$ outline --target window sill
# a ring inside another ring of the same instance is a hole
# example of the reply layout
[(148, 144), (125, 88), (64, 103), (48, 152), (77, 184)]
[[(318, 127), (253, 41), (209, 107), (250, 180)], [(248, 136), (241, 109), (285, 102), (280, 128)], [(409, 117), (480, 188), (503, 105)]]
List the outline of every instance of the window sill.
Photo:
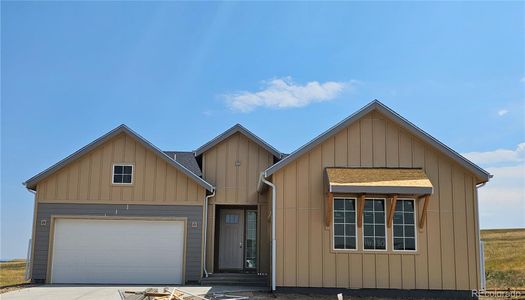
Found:
[(331, 249), (330, 252), (336, 254), (369, 254), (390, 255), (419, 255), (421, 254), (417, 251), (403, 251), (383, 250), (368, 250), (358, 249), (354, 250), (342, 249), (341, 250)]
[(135, 185), (132, 183), (112, 183), (111, 186), (118, 187), (132, 187)]

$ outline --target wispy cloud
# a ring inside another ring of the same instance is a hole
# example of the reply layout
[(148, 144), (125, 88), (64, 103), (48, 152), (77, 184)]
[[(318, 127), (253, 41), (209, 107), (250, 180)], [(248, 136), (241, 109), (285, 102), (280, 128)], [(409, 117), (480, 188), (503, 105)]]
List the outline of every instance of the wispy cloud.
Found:
[(244, 112), (249, 112), (259, 107), (276, 108), (286, 108), (303, 107), (312, 103), (329, 101), (334, 99), (338, 96), (345, 90), (355, 86), (356, 81), (345, 82), (329, 81), (322, 83), (314, 80), (303, 85), (295, 83), (290, 76), (262, 81), (263, 87), (258, 91), (253, 92), (245, 91), (240, 91), (225, 95), (224, 97), (229, 108), (235, 111)]
[(501, 116), (502, 116), (506, 115), (509, 111), (506, 109), (502, 109), (498, 111), (498, 115)]
[(480, 189), (479, 193), (481, 224), (482, 228), (496, 228), (525, 227), (525, 142), (517, 145), (516, 149), (499, 149), (483, 152), (473, 152), (462, 154), (467, 158), (484, 167), (494, 176), (487, 185)]
[(464, 153), (463, 156), (476, 163), (481, 165), (488, 166), (493, 166), (510, 165), (518, 163), (525, 163), (525, 142), (518, 145), (515, 149), (497, 149), (492, 151), (480, 152), (474, 152)]

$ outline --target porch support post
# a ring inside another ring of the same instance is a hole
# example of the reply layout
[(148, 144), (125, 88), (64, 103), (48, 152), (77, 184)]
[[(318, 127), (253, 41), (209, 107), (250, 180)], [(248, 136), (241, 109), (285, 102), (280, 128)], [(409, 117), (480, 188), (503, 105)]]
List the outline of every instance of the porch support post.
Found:
[(393, 217), (397, 200), (398, 195), (392, 195), (390, 199), (390, 207), (388, 215), (388, 220), (387, 224), (388, 228), (390, 228), (392, 227)]
[(325, 221), (326, 227), (330, 227), (332, 219), (333, 209), (333, 194), (332, 192), (328, 192), (326, 198), (326, 204)]
[(428, 194), (426, 195), (424, 195), (424, 203), (419, 222), (419, 229), (422, 230), (425, 224), (426, 219), (427, 215), (427, 210), (428, 204), (430, 200), (430, 195)]
[(363, 213), (365, 202), (365, 195), (363, 194), (358, 196), (358, 227), (360, 228), (362, 227), (363, 219)]

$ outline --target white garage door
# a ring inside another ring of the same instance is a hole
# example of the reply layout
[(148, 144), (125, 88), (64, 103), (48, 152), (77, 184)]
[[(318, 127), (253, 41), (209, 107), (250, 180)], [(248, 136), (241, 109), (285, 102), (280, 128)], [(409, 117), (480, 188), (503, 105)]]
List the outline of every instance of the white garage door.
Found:
[(52, 259), (51, 283), (118, 283), (141, 284), (181, 284), (184, 249), (184, 222), (180, 221), (117, 220), (81, 219), (55, 219)]

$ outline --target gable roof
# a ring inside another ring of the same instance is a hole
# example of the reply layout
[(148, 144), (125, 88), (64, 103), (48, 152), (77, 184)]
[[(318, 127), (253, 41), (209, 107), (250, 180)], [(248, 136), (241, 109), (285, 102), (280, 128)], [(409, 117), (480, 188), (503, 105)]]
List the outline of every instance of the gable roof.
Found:
[(236, 133), (241, 133), (249, 138), (257, 144), (271, 153), (278, 158), (282, 158), (282, 153), (251, 132), (240, 124), (236, 124), (224, 132), (208, 142), (194, 151), (196, 157), (210, 149), (224, 140), (228, 138)]
[(412, 134), (436, 148), (442, 153), (470, 171), (477, 176), (480, 182), (486, 182), (493, 176), (486, 171), (464, 157), (401, 116), (378, 100), (374, 100), (356, 112), (329, 129), (301, 147), (280, 161), (266, 169), (263, 176), (268, 177), (305, 153), (309, 151), (329, 138), (334, 135), (342, 129), (348, 126), (367, 114), (374, 110), (378, 111), (400, 126), (407, 130)]
[(35, 190), (37, 183), (49, 176), (68, 164), (114, 137), (121, 133), (124, 133), (132, 137), (146, 148), (152, 151), (169, 164), (186, 175), (191, 178), (201, 186), (211, 192), (215, 189), (211, 184), (202, 179), (180, 163), (170, 157), (144, 138), (139, 135), (123, 124), (122, 124), (99, 138), (92, 142), (45, 170), (24, 182), (24, 185), (29, 189)]
[(189, 170), (195, 174), (200, 177), (202, 176), (202, 172), (198, 164), (193, 152), (185, 151), (163, 151), (164, 153), (181, 164)]

